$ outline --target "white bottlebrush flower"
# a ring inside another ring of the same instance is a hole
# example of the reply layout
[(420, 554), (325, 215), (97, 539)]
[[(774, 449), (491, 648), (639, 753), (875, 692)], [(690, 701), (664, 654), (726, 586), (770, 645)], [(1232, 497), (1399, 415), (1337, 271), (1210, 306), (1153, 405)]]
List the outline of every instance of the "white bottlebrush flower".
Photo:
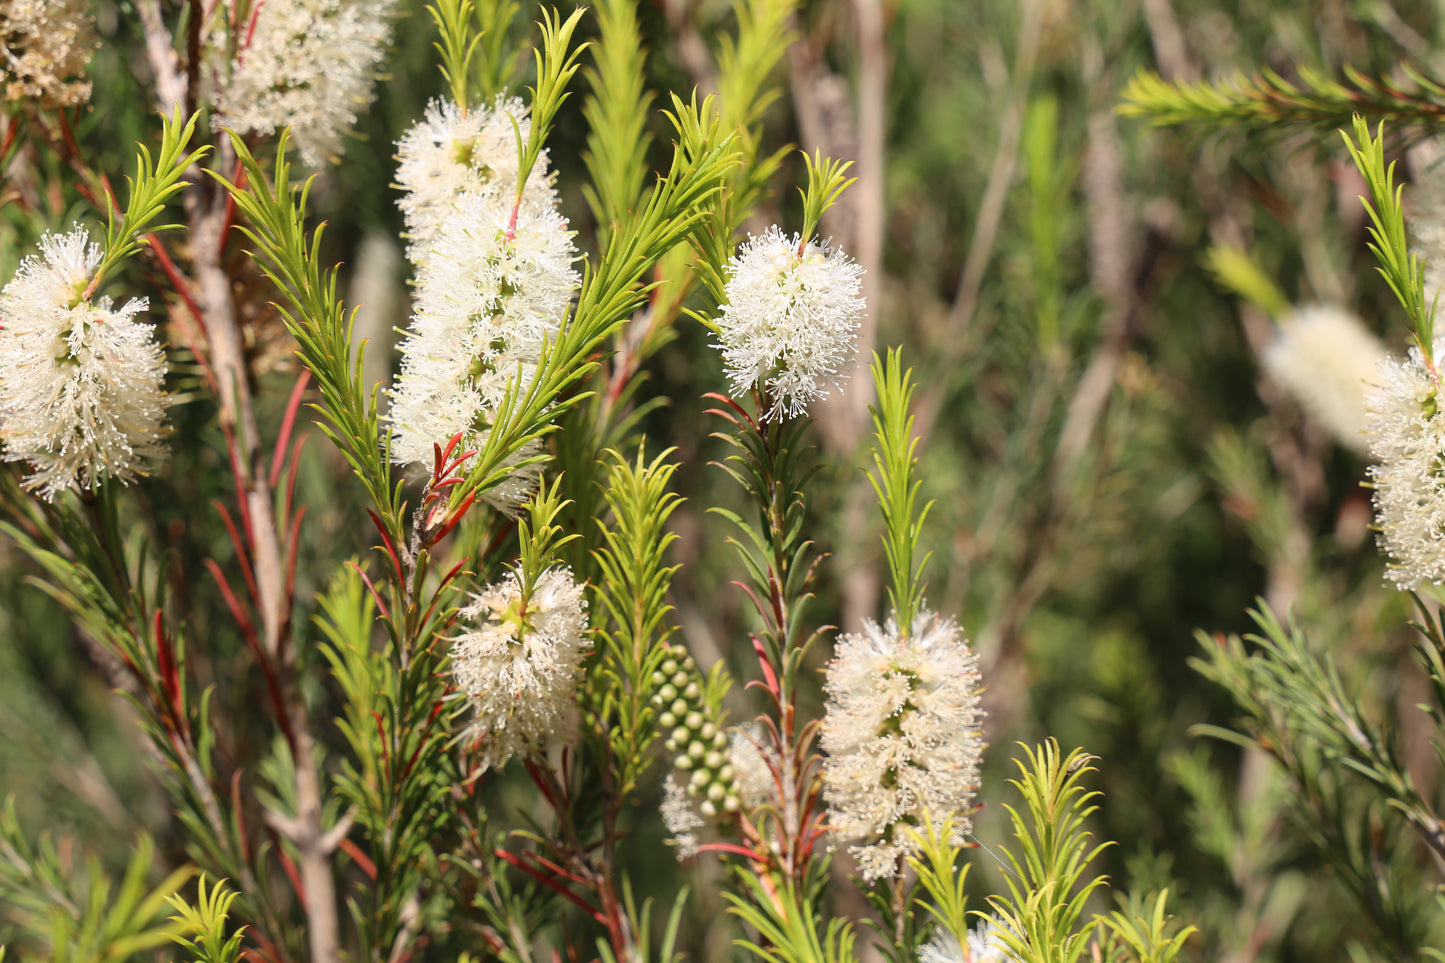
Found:
[(1378, 384), (1368, 392), (1370, 452), (1376, 462), (1370, 469), (1380, 546), (1390, 560), (1386, 575), (1401, 590), (1416, 590), (1421, 583), (1445, 584), (1445, 417), (1442, 413), (1439, 367), (1445, 360), (1445, 337), (1435, 341), (1433, 362), (1429, 365), (1417, 347), (1411, 349), (1406, 360), (1388, 359), (1380, 364), (1377, 375)]
[(73, 106), (90, 100), (91, 84), (83, 75), (98, 44), (89, 0), (0, 0), (0, 88), (8, 102), (34, 97), (46, 108)]
[(454, 684), (474, 712), (465, 736), (479, 741), (485, 765), (499, 767), (514, 755), (539, 755), (555, 740), (569, 737), (575, 725), (576, 691), (582, 672), (581, 663), (590, 650), (586, 603), (582, 590), (565, 567), (553, 567), (540, 575), (523, 613), (519, 579), (512, 573), (478, 594), (459, 613), (464, 630), (452, 639), (451, 659)]
[(755, 723), (732, 728), (729, 732), (729, 762), (732, 766), (737, 784), (738, 799), (744, 811), (749, 812), (776, 800), (778, 795), (777, 780), (774, 774), (779, 764), (776, 750), (772, 745), (761, 742), (766, 738), (761, 726)]
[[(415, 263), (423, 262), (436, 244), (441, 224), (465, 194), (489, 198), (509, 212), (515, 198), (519, 170), (518, 133), (524, 144), (531, 126), (527, 106), (518, 98), (498, 97), (491, 107), (476, 107), (464, 114), (453, 100), (432, 100), (424, 116), (398, 142), (397, 186), (405, 193), (398, 203), (404, 215), (409, 241), (407, 255)], [(557, 197), (547, 167), (547, 156), (544, 150), (529, 176), (523, 198), (524, 205), (553, 209)]]
[[(288, 126), (292, 128), (291, 140), (308, 166), (322, 167), (342, 151), (342, 136), (373, 97), (373, 81), (386, 52), (395, 0), (258, 0), (253, 6), (253, 23), (237, 25), (236, 53), (228, 78), (217, 82), (215, 127), (228, 127), (238, 132), (270, 134)], [(226, 31), (219, 28), (210, 34), (214, 42), (225, 43)]]
[(860, 294), (863, 269), (841, 251), (811, 240), (803, 247), (799, 236), (786, 237), (776, 225), (760, 236), (750, 237), (730, 263), (729, 277), (725, 287), (727, 303), (717, 321), (719, 342), (734, 394), (758, 386), (771, 404), (767, 417), (804, 415), (813, 399), (827, 395), (840, 368), (851, 362), (856, 352), (856, 335), (865, 306)]
[(26, 483), (48, 499), (77, 482), (90, 489), (106, 476), (128, 481), (145, 472), (147, 461), (162, 456), (165, 360), (151, 326), (134, 319), (148, 305), (145, 299), (131, 299), (117, 310), (107, 296), (85, 301), (81, 296), (102, 255), (83, 228), (76, 227), (64, 235), (47, 234), (40, 240), (40, 253), (23, 259), (16, 275), (0, 292), (0, 434), (6, 461), (27, 461), (33, 470)]
[(672, 836), (679, 860), (697, 855), (700, 843), (698, 832), (707, 825), (684, 788), (675, 778), (673, 773), (669, 773), (665, 781), (665, 797), (660, 809), (664, 824)]
[[(399, 464), (433, 465), (434, 447), (461, 433), (463, 450), (480, 448), (510, 379), (531, 380), (545, 340), (556, 337), (580, 278), (571, 265), (577, 256), (564, 218), (549, 208), (523, 209), (513, 229), (507, 213), (477, 195), (467, 195), (443, 224), (437, 249), (426, 259), (418, 276), (415, 312), (401, 347), (402, 363), (392, 390), (389, 416), (394, 426), (392, 457)], [(495, 490), (487, 496), (512, 512), (537, 480), (536, 466), (519, 474), (518, 481), (528, 482), (512, 493)], [(518, 460), (538, 451), (532, 446), (517, 455)]]
[(922, 609), (915, 617), (909, 635), (903, 637), (894, 618), (883, 628), (868, 620), (862, 633), (842, 635), (826, 674), (827, 706), (820, 742), (826, 755), (823, 778), (831, 834), (836, 841), (848, 844), (866, 881), (895, 874), (897, 859), (917, 851), (901, 825), (941, 824), (952, 816), (951, 845), (962, 845), (971, 827), (971, 806), (984, 747), (977, 658), (955, 622)]
[(1010, 963), (1016, 959), (1000, 935), (1001, 929), (993, 918), (989, 917), (980, 921), (967, 935), (967, 947), (961, 946), (951, 931), (939, 925), (928, 944), (920, 947), (918, 954), (919, 963)]
[(1369, 422), (1365, 401), (1366, 386), (1374, 381), (1375, 371), (1387, 353), (1382, 343), (1349, 312), (1332, 306), (1305, 306), (1281, 319), (1279, 336), (1261, 355), (1264, 368), (1300, 405), (1304, 411), (1346, 446), (1363, 453), (1369, 447), (1365, 433)]

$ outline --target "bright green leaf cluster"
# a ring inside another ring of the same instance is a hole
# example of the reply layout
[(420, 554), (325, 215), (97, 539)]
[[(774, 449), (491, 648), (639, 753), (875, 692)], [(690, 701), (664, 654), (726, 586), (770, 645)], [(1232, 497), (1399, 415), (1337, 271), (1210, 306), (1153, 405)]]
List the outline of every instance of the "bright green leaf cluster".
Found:
[(1223, 245), (1213, 245), (1207, 251), (1204, 261), (1207, 268), (1222, 285), (1277, 318), (1283, 316), (1291, 307), (1287, 297), (1242, 248)]
[(146, 881), (154, 865), (155, 847), (149, 836), (140, 836), (124, 877), (118, 887), (103, 873), (98, 860), (90, 857), (79, 871), (66, 866), (48, 833), (36, 838), (19, 826), (13, 797), (9, 797), (0, 813), (0, 915), (6, 918), (54, 963), (94, 963), (121, 959), (162, 946), (194, 930), (188, 920), (161, 920), (167, 902), (195, 872), (189, 865), (172, 871), (156, 886), (148, 889)]
[(668, 519), (683, 500), (668, 487), (677, 466), (663, 462), (672, 452), (671, 448), (645, 463), (640, 450), (635, 464), (613, 452), (607, 476), (606, 499), (613, 520), (608, 524), (598, 521), (604, 544), (593, 553), (601, 578), (590, 587), (599, 604), (594, 617), (604, 653), (599, 670), (604, 680), (601, 716), (608, 721), (608, 738), (618, 767), (618, 791), (628, 794), (651, 763), (647, 750), (657, 736), (656, 709), (652, 706), (653, 678), (668, 656), (671, 627), (667, 620), (672, 609), (667, 600), (668, 587), (679, 566), (664, 564), (667, 549), (678, 537), (666, 528)]
[(588, 44), (572, 47), (572, 36), (586, 8), (579, 6), (565, 22), (556, 11), (543, 10), (541, 47), (534, 51), (537, 71), (536, 86), (529, 88), (532, 94), (529, 134), (525, 145), (521, 144), (518, 130), (520, 160), (515, 204), (520, 205), (526, 183), (540, 155), (553, 120), (562, 102), (569, 96), (565, 88), (579, 68), (578, 59)]
[(1082, 921), (1085, 905), (1091, 893), (1106, 882), (1102, 876), (1085, 879), (1086, 868), (1109, 843), (1094, 845), (1084, 824), (1097, 807), (1093, 804), (1099, 793), (1085, 789), (1081, 777), (1094, 770), (1089, 765), (1091, 757), (1078, 748), (1064, 757), (1056, 741), (1051, 739), (1037, 747), (1023, 746), (1026, 761), (1014, 759), (1021, 776), (1009, 781), (1023, 797), (1023, 810), (1005, 804), (1018, 846), (1002, 848), (1002, 857), (1009, 871), (1007, 896), (989, 898), (998, 919), (998, 935), (1022, 963), (1073, 963), (1085, 956), (1096, 923)]
[(582, 110), (588, 124), (588, 149), (582, 154), (592, 181), (582, 189), (605, 240), (610, 224), (620, 221), (636, 204), (642, 193), (646, 170), (646, 156), (650, 138), (645, 129), (645, 120), (653, 96), (644, 89), (645, 56), (635, 6), (630, 0), (601, 0), (597, 7), (600, 38), (593, 48), (594, 65), (584, 72), (591, 88)]
[(455, 103), (464, 111), (473, 105), (473, 84), (478, 88), (478, 101), (487, 102), (504, 89), (521, 52), (505, 53), (508, 32), (520, 5), (513, 0), (447, 0), (437, 0), (426, 8), (437, 28), (440, 39), (433, 44), (440, 57), (439, 66)]
[(239, 894), (227, 887), (225, 880), (216, 881), (208, 892), (205, 877), (203, 873), (197, 883), (197, 896), (194, 905), (176, 893), (168, 897), (168, 902), (180, 914), (170, 919), (185, 927), (184, 933), (175, 934), (172, 939), (192, 952), (196, 963), (239, 963), (245, 927), (234, 927), (228, 937), (226, 932), (229, 909)]
[(168, 201), (185, 186), (181, 178), (190, 167), (211, 149), (206, 145), (186, 154), (199, 115), (193, 115), (183, 123), (178, 109), (170, 118), (162, 117), (162, 144), (154, 159), (146, 146), (139, 144), (135, 178), (128, 177), (129, 195), (124, 213), (113, 207), (109, 215), (101, 261), (86, 292), (88, 296), (115, 267), (141, 246), (143, 237), (148, 233), (174, 229), (180, 225), (154, 223), (162, 214)]
[(868, 475), (878, 497), (885, 524), (883, 540), (891, 577), (890, 598), (901, 632), (908, 633), (922, 600), (923, 584), (920, 576), (929, 556), (915, 561), (920, 535), (932, 502), (926, 503), (920, 511), (917, 504), (922, 483), (916, 477), (918, 440), (913, 434), (914, 419), (908, 410), (914, 389), (911, 369), (904, 371), (901, 364), (901, 349), (889, 350), (885, 362), (875, 355), (871, 368), (878, 399), (878, 405), (872, 408), (874, 428), (873, 471)]
[(1275, 135), (1302, 126), (1324, 131), (1341, 127), (1356, 115), (1438, 125), (1445, 119), (1445, 85), (1420, 71), (1404, 68), (1410, 87), (1368, 77), (1347, 67), (1345, 85), (1309, 68), (1300, 67), (1298, 83), (1292, 83), (1267, 67), (1253, 78), (1241, 76), (1231, 81), (1169, 81), (1150, 71), (1140, 70), (1125, 87), (1119, 112), (1127, 116), (1146, 118), (1156, 125), (1197, 124), (1216, 129), (1240, 127)]
[(802, 239), (804, 243), (811, 239), (823, 215), (836, 201), (843, 191), (858, 179), (843, 176), (853, 162), (841, 162), (823, 158), (820, 151), (811, 156), (804, 153), (807, 176), (807, 187), (798, 189), (803, 198), (804, 216)]
[(1373, 138), (1365, 120), (1357, 115), (1353, 118), (1354, 138), (1342, 133), (1356, 165), (1366, 180), (1370, 196), (1368, 201), (1362, 200), (1371, 219), (1371, 248), (1379, 262), (1379, 270), (1405, 309), (1418, 346), (1426, 358), (1433, 358), (1433, 331), (1435, 304), (1426, 304), (1422, 263), (1419, 257), (1411, 253), (1405, 228), (1402, 201), (1403, 186), (1394, 183), (1395, 163), (1386, 164), (1384, 158), (1384, 122), (1380, 123)]

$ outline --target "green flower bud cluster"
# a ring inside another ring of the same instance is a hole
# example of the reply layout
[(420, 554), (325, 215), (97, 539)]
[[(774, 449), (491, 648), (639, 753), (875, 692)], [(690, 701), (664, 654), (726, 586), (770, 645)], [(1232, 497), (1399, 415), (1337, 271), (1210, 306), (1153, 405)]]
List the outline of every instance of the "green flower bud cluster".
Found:
[(665, 743), (667, 750), (674, 754), (673, 766), (682, 773), (677, 779), (702, 815), (710, 818), (737, 811), (740, 805), (737, 775), (729, 757), (730, 739), (721, 722), (718, 706), (707, 705), (702, 680), (695, 662), (684, 646), (672, 643), (668, 648), (667, 657), (652, 677), (655, 690), (651, 702), (659, 711), (658, 726), (668, 734)]

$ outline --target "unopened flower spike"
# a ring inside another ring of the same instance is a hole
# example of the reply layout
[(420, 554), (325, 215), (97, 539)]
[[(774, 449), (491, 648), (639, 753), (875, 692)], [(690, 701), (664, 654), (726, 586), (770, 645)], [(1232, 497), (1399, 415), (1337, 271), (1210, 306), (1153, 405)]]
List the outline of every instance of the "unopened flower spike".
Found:
[(47, 499), (76, 484), (93, 489), (105, 478), (127, 482), (147, 471), (149, 463), (163, 455), (165, 359), (151, 326), (135, 319), (147, 306), (147, 299), (131, 299), (116, 309), (108, 296), (87, 297), (85, 293), (102, 259), (101, 249), (78, 224), (65, 234), (45, 234), (40, 241), (40, 252), (24, 258), (14, 278), (0, 292), (0, 427), (5, 461), (26, 461), (32, 470), (25, 483)]

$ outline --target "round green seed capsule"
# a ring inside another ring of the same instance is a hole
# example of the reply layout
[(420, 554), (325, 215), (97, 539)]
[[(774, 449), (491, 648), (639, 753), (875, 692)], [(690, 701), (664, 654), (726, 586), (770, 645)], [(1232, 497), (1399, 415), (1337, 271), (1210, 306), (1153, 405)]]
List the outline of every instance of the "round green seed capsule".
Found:
[(717, 727), (711, 722), (706, 722), (699, 731), (699, 736), (706, 740), (713, 740), (717, 733)]
[(660, 668), (660, 673), (654, 673), (654, 681), (658, 681), (658, 675), (669, 676), (673, 675), (678, 669), (678, 665), (675, 659), (669, 658), (663, 662)]
[(699, 804), (699, 809), (704, 816), (711, 818), (717, 816), (717, 809), (713, 802), (709, 800), (705, 800)]
[(734, 781), (736, 777), (736, 771), (733, 765), (729, 763), (722, 766), (717, 772), (717, 778), (723, 782), (730, 783)]
[(694, 759), (701, 759), (704, 755), (706, 751), (705, 745), (699, 742), (691, 742), (687, 748), (687, 754)]
[(691, 742), (692, 737), (690, 731), (682, 726), (674, 729), (670, 735), (671, 740), (678, 742), (681, 746)]
[(670, 709), (673, 714), (679, 716), (688, 716), (688, 704), (680, 698), (672, 703)]
[(707, 790), (707, 799), (713, 803), (721, 803), (726, 796), (726, 792), (722, 786), (714, 782)]
[(737, 812), (740, 808), (740, 802), (737, 796), (733, 795), (727, 795), (723, 802), (723, 807), (724, 811), (731, 813)]
[(690, 682), (684, 691), (685, 697), (691, 700), (695, 700), (700, 697), (701, 692), (699, 687), (696, 682)]
[(669, 711), (663, 711), (658, 718), (658, 725), (663, 728), (668, 728), (676, 726), (677, 722), (676, 716)]
[(705, 771), (699, 770), (693, 772), (689, 782), (689, 788), (696, 787), (699, 789), (707, 784), (709, 780), (708, 775)]
[(729, 739), (726, 733), (722, 732), (717, 732), (712, 739), (712, 744), (714, 748), (720, 751), (726, 748), (729, 744)]
[(670, 684), (663, 684), (655, 696), (663, 702), (670, 703), (678, 699), (678, 690)]
[(702, 727), (705, 721), (703, 715), (699, 712), (695, 711), (687, 714), (685, 721), (685, 725), (691, 730), (696, 731)]
[(704, 764), (708, 769), (716, 771), (722, 767), (725, 761), (725, 757), (720, 753), (716, 751), (706, 753), (704, 760)]
[(671, 675), (670, 681), (680, 689), (686, 688), (690, 680), (690, 676), (685, 671), (679, 671)]
[(685, 771), (692, 769), (693, 765), (693, 760), (687, 754), (679, 754), (674, 760), (674, 767), (680, 770)]

